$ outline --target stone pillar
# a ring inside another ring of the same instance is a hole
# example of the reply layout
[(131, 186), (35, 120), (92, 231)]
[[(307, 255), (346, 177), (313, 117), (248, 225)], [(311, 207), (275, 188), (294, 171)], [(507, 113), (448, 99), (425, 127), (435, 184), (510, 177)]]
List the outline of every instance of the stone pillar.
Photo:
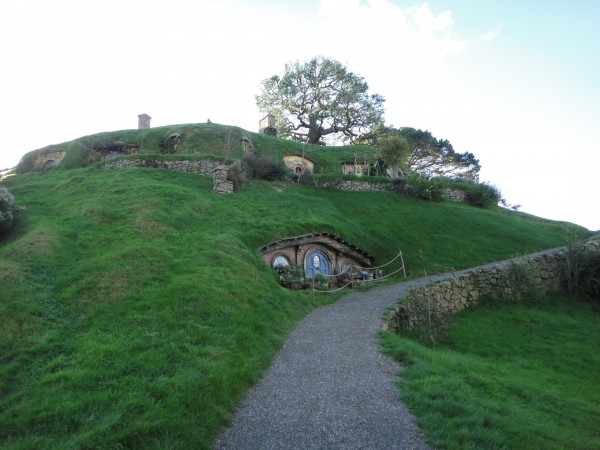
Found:
[(234, 187), (232, 182), (227, 179), (228, 173), (228, 167), (223, 164), (219, 164), (213, 171), (213, 192), (221, 194), (230, 194), (234, 192)]
[(138, 115), (138, 129), (147, 129), (151, 127), (150, 123), (152, 118), (148, 115), (144, 113), (145, 114), (142, 114)]

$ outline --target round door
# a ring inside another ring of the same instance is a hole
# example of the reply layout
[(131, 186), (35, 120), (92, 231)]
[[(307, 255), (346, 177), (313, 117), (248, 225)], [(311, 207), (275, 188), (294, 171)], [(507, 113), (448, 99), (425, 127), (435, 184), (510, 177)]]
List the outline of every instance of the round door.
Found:
[(306, 274), (308, 278), (312, 278), (317, 275), (320, 274), (324, 276), (329, 276), (329, 263), (327, 257), (321, 252), (317, 250), (314, 250), (308, 253), (306, 263), (307, 272)]

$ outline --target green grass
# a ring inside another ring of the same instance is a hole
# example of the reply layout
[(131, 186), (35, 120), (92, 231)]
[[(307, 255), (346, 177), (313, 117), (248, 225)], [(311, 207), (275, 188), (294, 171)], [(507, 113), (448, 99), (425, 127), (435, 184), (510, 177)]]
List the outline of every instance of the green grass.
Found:
[(585, 449), (600, 448), (600, 389), (600, 355), (597, 351), (600, 344), (600, 306), (563, 293), (555, 293), (544, 299), (529, 298), (517, 303), (489, 300), (455, 315), (451, 330), (444, 344), (433, 348), (422, 345), (409, 337), (386, 333), (382, 335), (382, 345), (385, 351), (399, 360), (407, 369), (401, 373), (400, 386), (403, 398), (415, 415), (430, 444), (437, 448), (456, 449), (496, 449), (507, 448), (548, 449)]
[(462, 267), (564, 244), (573, 236), (586, 236), (588, 231), (575, 225), (543, 220), (500, 209), (483, 211), (452, 202), (433, 204), (392, 193), (356, 193), (322, 190), (296, 184), (255, 182), (232, 196), (213, 195), (211, 178), (157, 169), (102, 170), (92, 166), (82, 169), (30, 173), (7, 178), (3, 182), (26, 209), (20, 215), (17, 229), (0, 244), (0, 448), (209, 448), (218, 431), (229, 422), (242, 395), (258, 380), (296, 322), (316, 306), (332, 301), (335, 297), (313, 297), (307, 292), (288, 291), (278, 286), (275, 272), (266, 267), (256, 248), (277, 238), (313, 232), (332, 232), (372, 253), (380, 264), (388, 261), (402, 248), (410, 276)]
[[(230, 161), (244, 157), (244, 151), (240, 139), (244, 136), (250, 139), (258, 155), (280, 159), (286, 154), (301, 153), (317, 162), (315, 173), (341, 175), (340, 161), (373, 160), (374, 148), (362, 145), (336, 147), (332, 146), (309, 145), (247, 131), (238, 127), (207, 123), (203, 124), (183, 124), (136, 130), (123, 130), (99, 133), (79, 138), (72, 141), (51, 145), (25, 154), (16, 170), (20, 173), (31, 171), (33, 158), (40, 153), (60, 151), (65, 151), (65, 157), (61, 163), (62, 168), (78, 168), (90, 163), (89, 158), (91, 149), (104, 144), (118, 142), (138, 145), (138, 157), (189, 158), (207, 157), (221, 159)], [(175, 155), (160, 153), (160, 143), (174, 133), (180, 133), (181, 139)]]

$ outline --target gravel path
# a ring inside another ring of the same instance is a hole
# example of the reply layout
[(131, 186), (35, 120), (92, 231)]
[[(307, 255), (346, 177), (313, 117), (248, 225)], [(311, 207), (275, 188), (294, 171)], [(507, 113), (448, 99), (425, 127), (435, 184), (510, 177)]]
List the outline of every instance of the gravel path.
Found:
[[(346, 295), (333, 304), (317, 308), (300, 322), (275, 357), (273, 363), (259, 383), (249, 391), (234, 418), (232, 426), (224, 431), (215, 442), (215, 449), (427, 449), (423, 436), (407, 408), (400, 399), (400, 393), (393, 381), (401, 368), (398, 364), (378, 351), (377, 335), (381, 328), (383, 313), (410, 290), (454, 275), (442, 274)], [(468, 271), (454, 272), (458, 276)]]

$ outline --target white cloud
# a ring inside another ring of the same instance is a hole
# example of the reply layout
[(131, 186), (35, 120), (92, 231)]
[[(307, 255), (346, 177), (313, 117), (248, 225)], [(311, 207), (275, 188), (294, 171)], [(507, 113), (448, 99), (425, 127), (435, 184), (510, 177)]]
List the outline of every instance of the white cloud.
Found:
[(489, 31), (482, 36), (481, 41), (485, 42), (489, 42), (493, 40), (497, 37), (498, 37), (500, 33), (502, 28), (502, 24), (497, 24), (494, 29)]
[(432, 13), (428, 3), (424, 3), (408, 9), (407, 12), (412, 18), (414, 22), (418, 25), (419, 29), (427, 31), (444, 32), (450, 30), (454, 24), (451, 11), (446, 11), (436, 16)]

